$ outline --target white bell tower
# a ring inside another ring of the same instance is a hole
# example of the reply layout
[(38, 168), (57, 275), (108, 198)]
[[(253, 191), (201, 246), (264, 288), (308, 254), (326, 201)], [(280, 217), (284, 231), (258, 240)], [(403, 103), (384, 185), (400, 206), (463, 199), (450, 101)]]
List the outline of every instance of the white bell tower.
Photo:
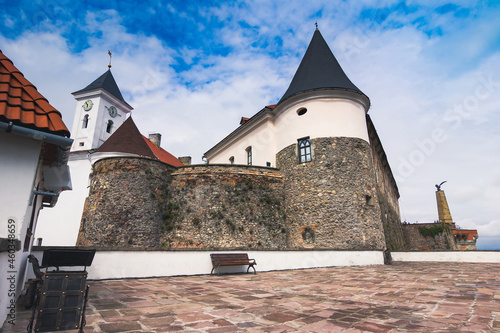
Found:
[(76, 109), (71, 136), (74, 140), (68, 163), (70, 170), (73, 189), (60, 196), (58, 205), (52, 209), (42, 210), (39, 216), (36, 231), (35, 238), (39, 238), (43, 241), (42, 245), (51, 246), (74, 246), (76, 243), (83, 211), (84, 204), (89, 191), (89, 176), (92, 171), (92, 167), (88, 156), (91, 151), (100, 147), (125, 121), (133, 108), (125, 101), (109, 69), (92, 83), (83, 89), (72, 93), (76, 101)]
[(87, 151), (99, 148), (125, 120), (133, 108), (124, 100), (110, 70), (110, 69), (85, 88), (72, 93), (77, 101), (72, 131), (72, 137), (74, 141), (71, 151)]

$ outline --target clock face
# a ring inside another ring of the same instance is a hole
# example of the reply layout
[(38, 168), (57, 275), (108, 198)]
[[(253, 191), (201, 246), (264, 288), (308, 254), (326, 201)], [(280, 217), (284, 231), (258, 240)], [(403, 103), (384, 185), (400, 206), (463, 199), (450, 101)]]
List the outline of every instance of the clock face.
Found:
[(112, 106), (111, 105), (108, 109), (109, 115), (114, 118), (115, 117), (117, 116), (117, 111), (116, 107)]
[(86, 111), (88, 111), (92, 108), (93, 104), (92, 100), (88, 100), (86, 101), (85, 101), (83, 105), (83, 109)]

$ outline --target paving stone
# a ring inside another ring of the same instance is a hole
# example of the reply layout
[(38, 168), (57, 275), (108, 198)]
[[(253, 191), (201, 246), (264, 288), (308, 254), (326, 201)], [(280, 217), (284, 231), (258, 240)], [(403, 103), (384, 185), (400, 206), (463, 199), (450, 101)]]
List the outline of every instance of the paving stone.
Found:
[[(500, 332), (500, 264), (440, 263), (418, 263), (396, 263), (390, 266), (366, 266), (321, 268), (305, 270), (264, 272), (255, 275), (189, 276), (122, 280), (90, 281), (90, 298), (87, 309), (87, 325), (84, 332), (172, 332), (176, 331), (199, 332), (352, 332)], [(32, 312), (18, 303), (16, 326), (6, 324), (0, 329), (2, 333), (24, 332)]]
[(109, 323), (99, 324), (99, 328), (100, 328), (102, 332), (111, 333), (118, 332), (122, 332), (134, 330), (141, 330), (141, 325), (137, 322), (121, 322), (119, 323)]

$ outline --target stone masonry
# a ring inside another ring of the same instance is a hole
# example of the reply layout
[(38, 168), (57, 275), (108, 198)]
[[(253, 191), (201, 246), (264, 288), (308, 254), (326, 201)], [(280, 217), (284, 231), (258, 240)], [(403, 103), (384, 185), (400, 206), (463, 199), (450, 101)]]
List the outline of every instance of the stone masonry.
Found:
[(299, 163), (297, 144), (291, 145), (277, 154), (277, 165), (284, 175), (285, 181), (285, 205), (287, 209), (287, 222), (290, 230), (288, 247), (297, 248), (306, 247), (354, 250), (385, 250), (384, 234), (380, 216), (375, 179), (372, 165), (370, 145), (365, 141), (358, 138), (341, 138), (320, 138), (311, 140), (313, 157), (311, 162)]
[(77, 246), (130, 247), (157, 247), (160, 241), (161, 217), (166, 205), (165, 198), (168, 194), (170, 179), (170, 174), (175, 168), (161, 162), (145, 158), (132, 158), (122, 157), (101, 160), (94, 164), (90, 188), (89, 196), (86, 200), (77, 242)]
[(173, 179), (166, 212), (163, 218), (163, 238), (162, 247), (243, 248), (285, 249), (287, 232), (283, 202), (283, 178), (277, 169), (246, 166), (218, 165), (200, 165), (181, 168), (172, 174)]

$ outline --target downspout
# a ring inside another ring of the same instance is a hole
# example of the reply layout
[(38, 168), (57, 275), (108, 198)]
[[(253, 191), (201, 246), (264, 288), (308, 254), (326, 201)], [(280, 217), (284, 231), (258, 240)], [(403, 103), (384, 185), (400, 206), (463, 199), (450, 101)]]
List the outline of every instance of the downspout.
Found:
[(63, 165), (67, 164), (73, 139), (68, 138), (57, 135), (36, 130), (16, 125), (11, 122), (7, 123), (3, 122), (0, 122), (0, 131), (14, 134), (28, 138), (37, 140), (58, 146), (58, 151), (56, 161), (59, 165)]

